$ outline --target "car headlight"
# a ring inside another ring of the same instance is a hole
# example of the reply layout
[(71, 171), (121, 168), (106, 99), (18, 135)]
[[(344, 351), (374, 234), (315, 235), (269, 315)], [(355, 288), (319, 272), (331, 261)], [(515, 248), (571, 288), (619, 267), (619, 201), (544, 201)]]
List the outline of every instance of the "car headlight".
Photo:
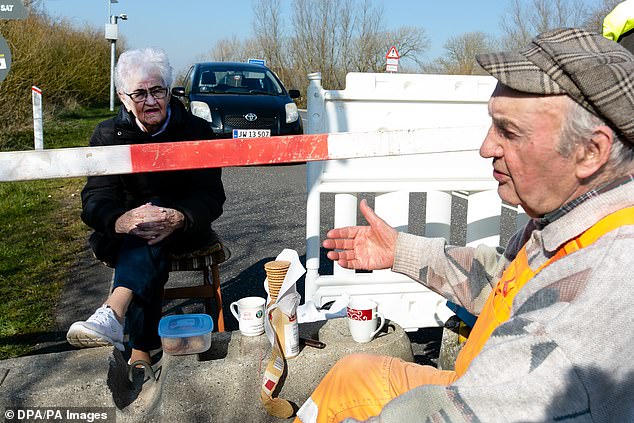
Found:
[(295, 103), (293, 102), (285, 104), (286, 119), (286, 123), (291, 123), (297, 121), (299, 117), (298, 109)]
[(209, 122), (212, 122), (211, 112), (209, 107), (206, 103), (198, 101), (191, 101), (190, 105), (191, 113), (194, 115), (202, 118)]

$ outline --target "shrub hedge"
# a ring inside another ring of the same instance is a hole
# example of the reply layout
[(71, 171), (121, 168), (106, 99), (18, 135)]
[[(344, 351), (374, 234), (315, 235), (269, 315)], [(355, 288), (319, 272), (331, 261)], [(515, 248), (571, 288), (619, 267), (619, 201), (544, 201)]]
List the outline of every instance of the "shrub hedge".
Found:
[[(85, 107), (106, 105), (109, 101), (110, 63), (110, 44), (104, 37), (102, 31), (88, 27), (76, 29), (67, 20), (56, 20), (43, 13), (32, 10), (27, 19), (21, 20), (0, 21), (0, 33), (6, 40), (11, 51), (12, 65), (6, 78), (0, 85), (0, 150), (32, 148), (33, 144), (22, 146), (23, 142), (18, 141), (32, 130), (32, 116), (31, 87), (35, 85), (42, 89), (45, 118), (49, 118), (59, 111), (71, 109), (77, 106)], [(116, 47), (123, 48), (123, 43), (118, 42)]]

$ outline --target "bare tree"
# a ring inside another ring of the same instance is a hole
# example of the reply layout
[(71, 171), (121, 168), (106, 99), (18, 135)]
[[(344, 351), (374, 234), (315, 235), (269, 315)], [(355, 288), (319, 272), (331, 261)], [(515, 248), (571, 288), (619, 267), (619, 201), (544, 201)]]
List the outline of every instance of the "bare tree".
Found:
[[(259, 44), (255, 38), (248, 38), (242, 41), (242, 52), (244, 60), (251, 58), (262, 58), (263, 54)], [(279, 52), (279, 54), (282, 58), (284, 56), (283, 51)], [(273, 63), (275, 69), (280, 66)]]
[(381, 61), (383, 65), (385, 61), (384, 56), (391, 45), (397, 46), (401, 62), (405, 62), (405, 67), (408, 61), (419, 65), (422, 63), (422, 58), (429, 48), (430, 41), (423, 28), (417, 27), (403, 26), (392, 32), (386, 33), (386, 41), (383, 45)]
[(615, 8), (617, 4), (621, 3), (624, 0), (604, 0), (599, 4), (590, 10), (589, 15), (584, 25), (589, 29), (595, 31), (602, 32), (603, 21), (606, 15)]
[(423, 70), (428, 73), (433, 73), (463, 75), (485, 75), (486, 73), (476, 62), (475, 58), (476, 54), (492, 51), (495, 45), (488, 35), (482, 32), (471, 32), (449, 38), (444, 46), (445, 55), (438, 59), (430, 65), (424, 66)]
[(445, 54), (434, 62), (421, 66), (422, 71), (428, 73), (455, 74), (485, 74), (475, 60), (475, 54), (500, 49), (516, 50), (525, 47), (532, 38), (542, 32), (559, 27), (568, 26), (584, 27), (594, 31), (601, 31), (603, 19), (621, 0), (600, 0), (597, 5), (592, 4), (588, 5), (578, 1), (566, 0), (512, 0), (502, 22), (504, 33), (499, 42), (503, 46), (498, 46), (496, 40), (490, 36), (481, 32), (467, 33), (449, 39), (444, 46)]
[(577, 0), (512, 0), (509, 9), (502, 18), (501, 26), (503, 30), (502, 43), (505, 49), (517, 50), (526, 46), (537, 34), (560, 27), (581, 27), (588, 18), (589, 12), (584, 3)]
[(284, 25), (281, 13), (281, 0), (253, 0), (253, 7), (254, 15), (252, 25), (254, 37), (253, 42), (254, 50), (258, 52), (272, 70), (284, 81), (288, 70), (288, 60), (285, 52), (287, 51), (283, 29)]
[(373, 0), (354, 1), (350, 0), (297, 0), (293, 3), (294, 23), (293, 46), (295, 70), (301, 74), (319, 71), (322, 75), (322, 83), (329, 88), (342, 88), (345, 81), (345, 76), (349, 71), (368, 72), (380, 72), (384, 70), (386, 53), (391, 45), (396, 46), (403, 60), (418, 64), (422, 55), (429, 47), (429, 40), (422, 28), (405, 27), (389, 32), (384, 29), (382, 6)]
[[(382, 7), (373, 8), (371, 3), (365, 1), (356, 21), (357, 28), (356, 32), (357, 34), (350, 47), (348, 55), (350, 59), (347, 63), (346, 70), (362, 72), (375, 72), (379, 71), (380, 67), (384, 62), (381, 52), (384, 48), (385, 42), (384, 37), (384, 32), (382, 28), (382, 19), (383, 11)], [(354, 51), (357, 54), (350, 54)]]
[(211, 60), (218, 61), (245, 61), (245, 49), (243, 41), (239, 40), (235, 35), (231, 38), (227, 38), (219, 40), (212, 49), (209, 54)]
[[(340, 11), (339, 16), (339, 20), (337, 24), (336, 47), (336, 54), (337, 65), (334, 73), (334, 77), (337, 85), (343, 85), (345, 79), (346, 69), (352, 68), (352, 63), (356, 60), (355, 56), (349, 53), (355, 49), (354, 33), (359, 24), (359, 20), (356, 16), (355, 3), (349, 1), (345, 1), (339, 5)], [(363, 0), (363, 5), (361, 11), (362, 17), (360, 22), (364, 22), (371, 13), (367, 6), (368, 4), (371, 9), (371, 0)]]
[(389, 32), (384, 29), (382, 4), (375, 0), (295, 0), (292, 4), (292, 25), (283, 25), (281, 0), (252, 0), (254, 12), (252, 25), (254, 37), (249, 40), (241, 42), (235, 38), (220, 40), (209, 54), (216, 60), (234, 60), (246, 58), (244, 52), (250, 52), (266, 60), (270, 68), (276, 72), (287, 86), (300, 89), (307, 87), (307, 73), (321, 72), (323, 85), (331, 89), (343, 88), (346, 74), (351, 71), (368, 72), (380, 72), (384, 70), (386, 53), (391, 45), (396, 46), (404, 62), (420, 64), (422, 55), (429, 49), (429, 40), (422, 28), (404, 27)]
[(296, 0), (293, 4), (293, 20), (294, 34), (292, 42), (296, 70), (305, 74), (318, 71), (322, 72), (322, 79), (326, 85), (336, 85), (335, 70), (337, 66), (337, 25), (342, 16), (338, 13), (342, 3), (349, 2), (349, 0)]
[(33, 12), (41, 11), (43, 8), (43, 0), (22, 0), (22, 2), (25, 7), (28, 11)]

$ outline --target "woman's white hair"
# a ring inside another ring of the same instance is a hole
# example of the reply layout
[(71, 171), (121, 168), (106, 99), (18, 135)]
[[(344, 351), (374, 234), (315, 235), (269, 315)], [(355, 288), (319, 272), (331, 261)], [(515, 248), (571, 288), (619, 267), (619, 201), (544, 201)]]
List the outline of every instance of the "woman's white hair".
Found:
[(127, 85), (134, 79), (153, 77), (157, 77), (161, 79), (165, 87), (170, 88), (173, 81), (173, 71), (167, 55), (162, 49), (150, 48), (141, 48), (143, 49), (128, 50), (121, 54), (116, 65), (114, 78), (117, 91), (130, 92), (131, 88)]
[[(568, 157), (573, 152), (575, 145), (587, 143), (590, 142), (595, 126), (610, 126), (602, 119), (592, 113), (571, 99), (569, 99), (569, 108), (562, 129), (558, 150), (564, 157)], [(613, 130), (614, 136), (610, 156), (605, 166), (616, 171), (625, 170), (630, 170), (634, 162), (634, 146)]]

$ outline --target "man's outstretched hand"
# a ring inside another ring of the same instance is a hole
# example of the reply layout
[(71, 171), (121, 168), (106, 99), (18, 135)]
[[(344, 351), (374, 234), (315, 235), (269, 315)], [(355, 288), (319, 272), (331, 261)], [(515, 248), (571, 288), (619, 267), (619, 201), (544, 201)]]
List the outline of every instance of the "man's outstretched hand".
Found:
[(360, 210), (370, 226), (354, 226), (332, 229), (326, 235), (327, 239), (323, 240), (323, 247), (332, 250), (327, 253), (327, 257), (345, 268), (355, 269), (374, 270), (391, 268), (394, 261), (394, 253), (398, 232), (377, 215), (367, 204), (365, 199), (360, 202)]

